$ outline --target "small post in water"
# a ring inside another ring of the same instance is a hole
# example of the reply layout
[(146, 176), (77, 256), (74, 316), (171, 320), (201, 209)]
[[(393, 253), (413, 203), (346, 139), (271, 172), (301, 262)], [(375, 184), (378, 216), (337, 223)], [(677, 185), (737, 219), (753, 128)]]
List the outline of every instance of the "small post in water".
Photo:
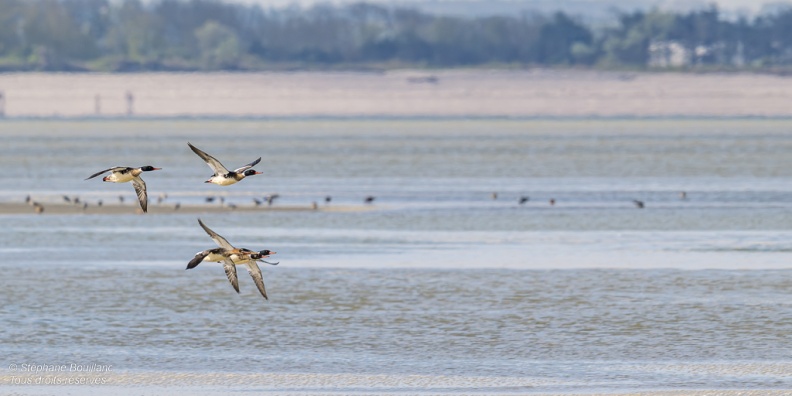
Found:
[(133, 114), (134, 96), (132, 92), (127, 90), (126, 94), (127, 110), (127, 116), (132, 116)]

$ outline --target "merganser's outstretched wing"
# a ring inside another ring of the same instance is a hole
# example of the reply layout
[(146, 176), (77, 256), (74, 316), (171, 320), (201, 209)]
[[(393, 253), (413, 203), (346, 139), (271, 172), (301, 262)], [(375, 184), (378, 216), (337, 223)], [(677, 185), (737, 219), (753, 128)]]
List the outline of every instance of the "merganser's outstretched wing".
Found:
[(258, 289), (264, 298), (268, 300), (262, 275), (261, 271), (257, 264), (255, 260), (251, 260), (246, 263), (248, 270), (256, 285)]
[(200, 157), (202, 158), (213, 171), (215, 175), (225, 175), (229, 173), (229, 170), (221, 163), (217, 159), (194, 146), (188, 142), (188, 146)]
[(215, 232), (208, 227), (199, 219), (198, 220), (199, 224), (205, 231), (218, 245), (220, 247), (230, 251), (235, 250), (235, 249), (226, 239)]
[(146, 185), (144, 181), (139, 177), (134, 177), (132, 180), (132, 184), (135, 190), (141, 207), (144, 213), (147, 213), (147, 196)]
[(125, 169), (127, 169), (127, 167), (113, 167), (101, 171), (94, 174), (83, 180), (89, 180), (109, 171), (117, 172), (118, 171)]
[(197, 253), (196, 254), (190, 262), (188, 262), (186, 269), (190, 269), (194, 268), (202, 262), (212, 251), (212, 249), (208, 249)]
[(258, 158), (258, 159), (248, 164), (234, 170), (234, 172), (239, 173), (241, 173), (251, 168), (257, 164), (261, 161), (261, 157)]
[(235, 264), (233, 262), (230, 258), (226, 258), (223, 264), (223, 266), (229, 281), (237, 293), (239, 293), (239, 289), (237, 273)]

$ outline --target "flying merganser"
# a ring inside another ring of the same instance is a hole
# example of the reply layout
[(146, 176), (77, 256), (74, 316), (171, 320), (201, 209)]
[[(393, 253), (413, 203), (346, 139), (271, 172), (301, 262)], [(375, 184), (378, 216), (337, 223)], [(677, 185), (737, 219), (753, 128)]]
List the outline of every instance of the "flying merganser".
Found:
[(140, 206), (144, 213), (147, 212), (147, 195), (145, 182), (140, 177), (140, 173), (148, 171), (160, 170), (163, 168), (156, 168), (152, 166), (143, 166), (138, 168), (126, 167), (114, 167), (96, 173), (85, 179), (88, 180), (107, 172), (111, 172), (110, 175), (104, 177), (102, 180), (108, 182), (122, 183), (131, 181), (137, 194)]
[(258, 289), (264, 298), (268, 299), (265, 288), (261, 271), (257, 264), (257, 260), (272, 265), (277, 265), (278, 262), (273, 263), (262, 260), (277, 252), (266, 250), (258, 251), (258, 252), (243, 248), (236, 248), (232, 245), (223, 237), (216, 233), (205, 225), (200, 219), (197, 221), (206, 232), (219, 246), (219, 248), (209, 249), (197, 253), (194, 257), (188, 264), (186, 269), (193, 269), (203, 261), (210, 262), (222, 262), (227, 276), (233, 288), (239, 293), (236, 265), (246, 265), (249, 273), (253, 279)]
[(199, 149), (188, 142), (188, 146), (200, 157), (201, 157), (214, 172), (214, 175), (204, 182), (225, 186), (233, 184), (238, 182), (247, 176), (257, 175), (263, 173), (250, 169), (261, 161), (261, 156), (256, 160), (233, 171), (229, 171), (226, 167), (215, 158)]

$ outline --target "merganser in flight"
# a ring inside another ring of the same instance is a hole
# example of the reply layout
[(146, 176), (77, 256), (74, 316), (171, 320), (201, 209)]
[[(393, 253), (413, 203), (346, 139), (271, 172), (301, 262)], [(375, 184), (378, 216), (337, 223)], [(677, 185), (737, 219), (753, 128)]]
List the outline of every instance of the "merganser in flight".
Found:
[(238, 182), (247, 176), (257, 175), (263, 173), (250, 169), (261, 161), (261, 156), (256, 160), (233, 171), (230, 171), (215, 158), (199, 149), (188, 142), (188, 146), (200, 157), (201, 157), (214, 172), (214, 175), (204, 182), (225, 186), (233, 184)]
[(249, 272), (262, 296), (268, 300), (261, 271), (256, 262), (259, 261), (272, 265), (277, 265), (278, 262), (273, 263), (262, 260), (277, 252), (267, 250), (263, 250), (258, 252), (243, 248), (236, 248), (229, 243), (225, 238), (216, 233), (205, 225), (199, 218), (198, 220), (199, 224), (214, 241), (220, 246), (219, 248), (209, 249), (197, 253), (194, 257), (188, 264), (186, 269), (193, 269), (203, 261), (210, 262), (222, 262), (224, 269), (229, 280), (236, 292), (239, 293), (236, 265), (246, 265)]
[(140, 173), (147, 171), (161, 170), (161, 168), (156, 168), (152, 166), (144, 166), (139, 168), (125, 167), (114, 167), (96, 173), (85, 179), (88, 180), (107, 172), (111, 172), (110, 175), (104, 177), (102, 180), (108, 182), (122, 183), (131, 181), (136, 192), (142, 209), (144, 213), (147, 212), (147, 199), (146, 184), (140, 177)]

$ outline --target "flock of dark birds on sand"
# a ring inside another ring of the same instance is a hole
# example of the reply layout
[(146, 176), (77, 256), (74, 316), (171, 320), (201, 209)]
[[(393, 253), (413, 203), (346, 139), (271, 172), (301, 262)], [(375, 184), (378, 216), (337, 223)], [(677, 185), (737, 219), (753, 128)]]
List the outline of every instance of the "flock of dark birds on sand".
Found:
[[(258, 207), (267, 204), (267, 206), (272, 206), (276, 199), (280, 198), (280, 194), (275, 193), (264, 196), (260, 198), (256, 197), (252, 198), (253, 206)], [(212, 195), (204, 198), (205, 203), (217, 203), (230, 209), (235, 209), (239, 206), (233, 203), (227, 203), (225, 197)], [(86, 202), (81, 202), (79, 197), (71, 197), (64, 195), (63, 200), (68, 203), (72, 203), (76, 205), (82, 204), (82, 209), (87, 209), (90, 205)], [(26, 202), (34, 207), (36, 213), (42, 213), (45, 209), (39, 202), (31, 201), (31, 197), (27, 195)], [(523, 195), (518, 197), (517, 202), (518, 205), (524, 205), (530, 201), (530, 197)], [(635, 207), (641, 209), (645, 208), (645, 203), (641, 200), (633, 199), (632, 202)], [(364, 203), (371, 204), (375, 201), (376, 197), (372, 196), (366, 196), (363, 200)], [(144, 198), (140, 203), (142, 212), (147, 212), (147, 203)], [(167, 194), (161, 194), (157, 199), (157, 203), (160, 204), (167, 198)], [(324, 196), (324, 204), (330, 204), (332, 200), (332, 196)], [(680, 192), (680, 200), (687, 200), (687, 192)], [(547, 203), (553, 207), (556, 203), (556, 199), (550, 198)], [(138, 193), (140, 199), (141, 193), (145, 198), (145, 183), (142, 183), (143, 189)], [(90, 179), (98, 175), (116, 168), (110, 168), (88, 178)], [(498, 200), (498, 193), (492, 193), (490, 197), (494, 200)], [(176, 203), (173, 208), (178, 211), (181, 207), (181, 203)], [(96, 206), (103, 207), (103, 200), (96, 201)], [(312, 204), (312, 209), (318, 209), (318, 204), (315, 200)], [(118, 197), (120, 203), (124, 203), (124, 195)], [(131, 168), (122, 168), (125, 169), (135, 169)], [(135, 191), (138, 192), (137, 186)]]
[[(645, 208), (645, 204), (643, 200), (633, 199), (632, 202), (635, 207), (639, 209)], [(519, 197), (517, 202), (519, 205), (523, 205), (530, 201), (530, 197), (524, 195)], [(687, 200), (687, 193), (683, 191), (679, 194), (681, 200)], [(553, 197), (548, 200), (549, 205), (553, 206), (556, 204), (556, 200)], [(498, 199), (498, 192), (493, 192), (490, 197), (494, 200)]]

